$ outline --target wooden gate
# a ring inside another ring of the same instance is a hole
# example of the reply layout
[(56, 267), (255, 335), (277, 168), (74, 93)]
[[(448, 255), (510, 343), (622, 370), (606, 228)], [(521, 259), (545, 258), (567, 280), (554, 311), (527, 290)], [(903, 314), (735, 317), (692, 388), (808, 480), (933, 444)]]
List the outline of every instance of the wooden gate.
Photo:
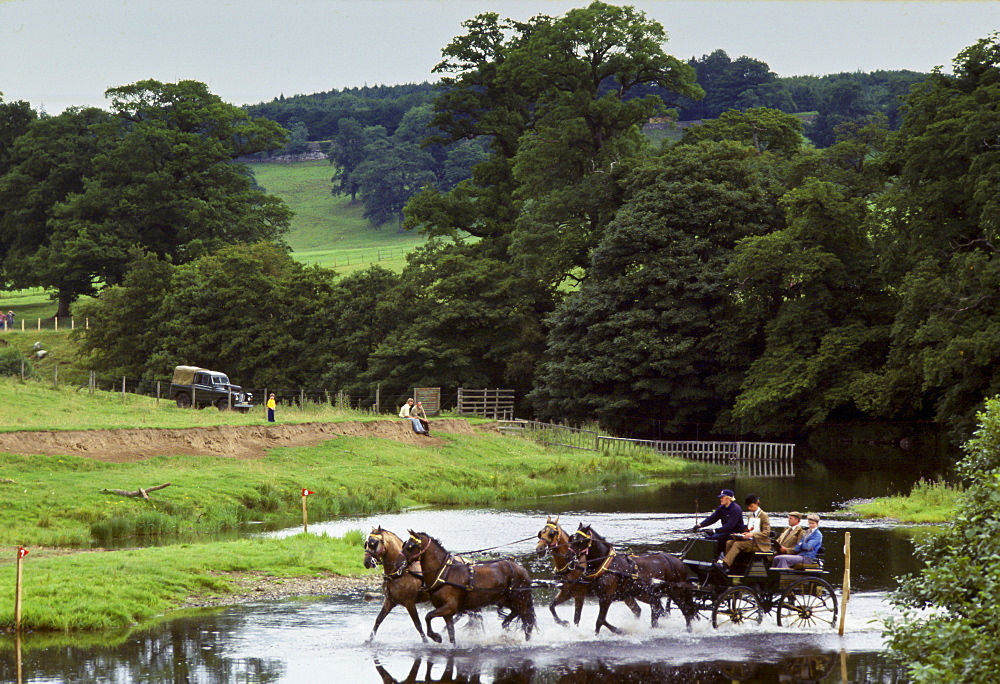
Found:
[(513, 419), (515, 393), (514, 389), (472, 389), (458, 388), (457, 401), (457, 411), (460, 415), (465, 414), (477, 415), (502, 420), (509, 420)]
[(434, 388), (414, 388), (413, 393), (415, 402), (421, 402), (425, 413), (428, 417), (440, 415), (441, 402), (440, 400), (441, 392), (439, 386)]

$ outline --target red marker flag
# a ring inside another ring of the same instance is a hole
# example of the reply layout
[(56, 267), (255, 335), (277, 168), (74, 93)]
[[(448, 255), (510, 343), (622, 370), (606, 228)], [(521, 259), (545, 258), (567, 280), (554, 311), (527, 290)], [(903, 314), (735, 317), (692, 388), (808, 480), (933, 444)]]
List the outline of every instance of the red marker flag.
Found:
[(18, 552), (18, 559), (20, 559), (24, 557), (29, 553), (27, 549), (22, 547), (19, 547)]
[(307, 489), (303, 488), (302, 491), (302, 496), (305, 497), (309, 495), (316, 493)]

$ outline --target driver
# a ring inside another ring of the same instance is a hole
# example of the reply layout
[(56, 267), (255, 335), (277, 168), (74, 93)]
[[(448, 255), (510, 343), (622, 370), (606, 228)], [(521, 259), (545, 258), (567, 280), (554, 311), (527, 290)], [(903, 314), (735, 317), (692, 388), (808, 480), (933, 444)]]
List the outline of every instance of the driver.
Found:
[(692, 531), (696, 533), (715, 522), (720, 520), (721, 526), (714, 530), (705, 531), (705, 537), (717, 541), (717, 551), (721, 560), (724, 553), (726, 541), (731, 540), (731, 535), (744, 532), (746, 528), (743, 519), (743, 512), (740, 506), (734, 502), (735, 494), (731, 489), (723, 489), (719, 495), (720, 505), (714, 512), (694, 527)]

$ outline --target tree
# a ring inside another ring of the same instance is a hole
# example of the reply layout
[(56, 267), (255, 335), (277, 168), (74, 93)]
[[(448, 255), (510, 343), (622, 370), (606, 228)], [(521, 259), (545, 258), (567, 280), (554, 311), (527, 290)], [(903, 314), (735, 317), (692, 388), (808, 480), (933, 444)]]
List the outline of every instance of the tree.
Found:
[(0, 177), (10, 168), (10, 156), (15, 140), (21, 135), (26, 132), (32, 122), (38, 118), (36, 113), (30, 106), (29, 102), (21, 101), (4, 103), (0, 92)]
[(937, 71), (910, 95), (900, 131), (891, 134), (881, 163), (890, 180), (889, 189), (874, 203), (878, 221), (874, 225), (883, 278), (899, 296), (899, 307), (892, 325), (892, 345), (884, 368), (870, 377), (869, 411), (882, 417), (915, 416), (948, 421), (956, 437), (964, 438), (971, 431), (973, 418), (984, 397), (1000, 393), (1000, 318), (997, 314), (1000, 270), (996, 243), (1000, 226), (1000, 202), (994, 189), (1000, 185), (1000, 147), (996, 143), (996, 123), (1000, 106), (1000, 35), (996, 34), (964, 50), (954, 61), (954, 76)]
[(731, 413), (741, 432), (772, 434), (792, 431), (795, 427), (819, 425), (832, 417), (857, 417), (866, 389), (866, 374), (879, 369), (885, 358), (893, 309), (889, 296), (877, 274), (875, 254), (867, 234), (865, 200), (850, 197), (840, 186), (813, 178), (783, 196), (780, 203), (786, 214), (786, 227), (765, 235), (748, 237), (740, 241), (727, 273), (739, 284), (738, 295), (745, 311), (753, 312), (764, 332), (764, 347), (750, 365)]
[(227, 244), (277, 238), (287, 229), (290, 212), (279, 199), (256, 188), (247, 166), (232, 162), (238, 157), (283, 146), (287, 134), (274, 122), (250, 119), (241, 109), (223, 102), (201, 83), (185, 80), (172, 85), (149, 80), (107, 90), (118, 125), (113, 134), (105, 137), (81, 192), (70, 196), (54, 210), (48, 241), (35, 254), (39, 277), (48, 286), (62, 285), (59, 315), (67, 315), (70, 303), (80, 294), (92, 294), (102, 286), (121, 282), (132, 252), (138, 248), (183, 263)]
[(626, 180), (627, 197), (593, 255), (586, 282), (557, 308), (549, 320), (548, 346), (530, 398), (540, 417), (585, 420), (597, 415), (603, 428), (628, 432), (696, 434), (699, 424), (712, 425), (730, 406), (758, 342), (732, 295), (733, 284), (726, 272), (739, 238), (768, 233), (781, 226), (781, 215), (776, 209), (777, 186), (752, 148), (730, 142), (703, 142), (672, 148), (639, 166)]
[(113, 130), (112, 116), (97, 108), (70, 109), (59, 115), (33, 121), (11, 147), (9, 169), (0, 179), (0, 251), (3, 258), (3, 280), (10, 287), (50, 286), (54, 288), (59, 301), (69, 301), (75, 292), (88, 288), (91, 280), (87, 273), (78, 273), (68, 264), (56, 273), (49, 273), (40, 262), (38, 251), (49, 244), (51, 233), (50, 221), (55, 218), (57, 207), (72, 195), (84, 192), (84, 179), (92, 173), (94, 158), (100, 149), (102, 139)]
[(267, 242), (250, 245), (232, 245), (177, 267), (150, 253), (137, 255), (121, 284), (104, 289), (99, 297), (80, 306), (94, 324), (82, 332), (82, 348), (95, 370), (156, 379), (169, 373), (175, 365), (201, 360), (225, 371), (248, 387), (294, 387), (317, 381), (322, 371), (316, 360), (331, 358), (335, 352), (330, 335), (335, 288), (332, 271), (296, 263), (282, 247)]
[(802, 147), (802, 122), (796, 117), (774, 109), (762, 108), (753, 108), (743, 112), (732, 110), (725, 112), (716, 120), (685, 128), (680, 144), (689, 144), (702, 140), (731, 140), (752, 146), (758, 153), (771, 152), (788, 157), (798, 153)]
[(362, 124), (353, 118), (342, 118), (338, 121), (337, 132), (332, 140), (328, 156), (330, 163), (337, 166), (335, 174), (331, 180), (334, 184), (333, 194), (350, 194), (352, 203), (357, 202), (358, 182), (352, 179), (352, 174), (357, 167), (364, 159), (364, 148), (369, 142), (365, 140)]
[[(954, 519), (947, 533), (928, 535), (917, 546), (916, 554), (924, 562), (921, 572), (902, 579), (893, 600), (903, 615), (889, 621), (887, 627), (890, 650), (906, 663), (911, 681), (933, 683), (947, 681), (992, 682), (995, 678), (1000, 658), (994, 649), (982, 647), (1000, 640), (1000, 627), (995, 616), (995, 598), (1000, 589), (1000, 565), (996, 561), (1000, 551), (1000, 519), (994, 514), (1000, 495), (1000, 398), (986, 401), (985, 410), (978, 416), (979, 428), (964, 448), (966, 456), (958, 466), (958, 473), (968, 485), (956, 504)], [(932, 611), (933, 619), (927, 617), (927, 610)]]

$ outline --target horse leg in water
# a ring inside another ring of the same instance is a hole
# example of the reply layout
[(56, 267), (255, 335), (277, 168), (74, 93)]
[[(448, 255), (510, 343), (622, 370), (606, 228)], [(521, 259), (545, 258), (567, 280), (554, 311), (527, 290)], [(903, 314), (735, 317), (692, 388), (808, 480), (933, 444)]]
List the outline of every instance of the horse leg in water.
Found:
[[(557, 595), (550, 604), (549, 607), (551, 613), (556, 623), (562, 626), (567, 626), (568, 622), (559, 617), (556, 611), (556, 607), (568, 600), (573, 595), (571, 590), (567, 585), (563, 585)], [(577, 598), (577, 602), (582, 608), (582, 602), (583, 598), (582, 595)]]
[(601, 627), (604, 626), (617, 635), (621, 631), (606, 621), (606, 617), (610, 606), (612, 602), (610, 598), (602, 596), (599, 601), (599, 611), (597, 619), (595, 633), (599, 635)]
[[(423, 642), (428, 641), (425, 635), (417, 612), (415, 603), (410, 602), (404, 606), (409, 614), (414, 625), (421, 637)], [(374, 630), (373, 635), (374, 637)]]
[[(426, 629), (427, 636), (437, 643), (442, 643), (442, 636), (433, 630), (431, 624), (432, 620), (436, 617), (441, 617), (445, 620), (446, 624), (450, 624), (450, 614), (447, 607), (441, 607), (427, 613), (425, 617)], [(453, 635), (451, 640), (454, 641)]]
[(641, 617), (641, 608), (637, 602), (634, 598), (628, 598), (623, 601), (629, 608), (633, 614), (637, 619)]
[[(371, 642), (373, 640), (380, 625), (384, 619), (396, 604), (391, 597), (386, 596), (380, 611), (376, 618), (374, 625), (367, 642)], [(418, 621), (417, 623), (417, 628), (423, 637), (423, 631)]]

